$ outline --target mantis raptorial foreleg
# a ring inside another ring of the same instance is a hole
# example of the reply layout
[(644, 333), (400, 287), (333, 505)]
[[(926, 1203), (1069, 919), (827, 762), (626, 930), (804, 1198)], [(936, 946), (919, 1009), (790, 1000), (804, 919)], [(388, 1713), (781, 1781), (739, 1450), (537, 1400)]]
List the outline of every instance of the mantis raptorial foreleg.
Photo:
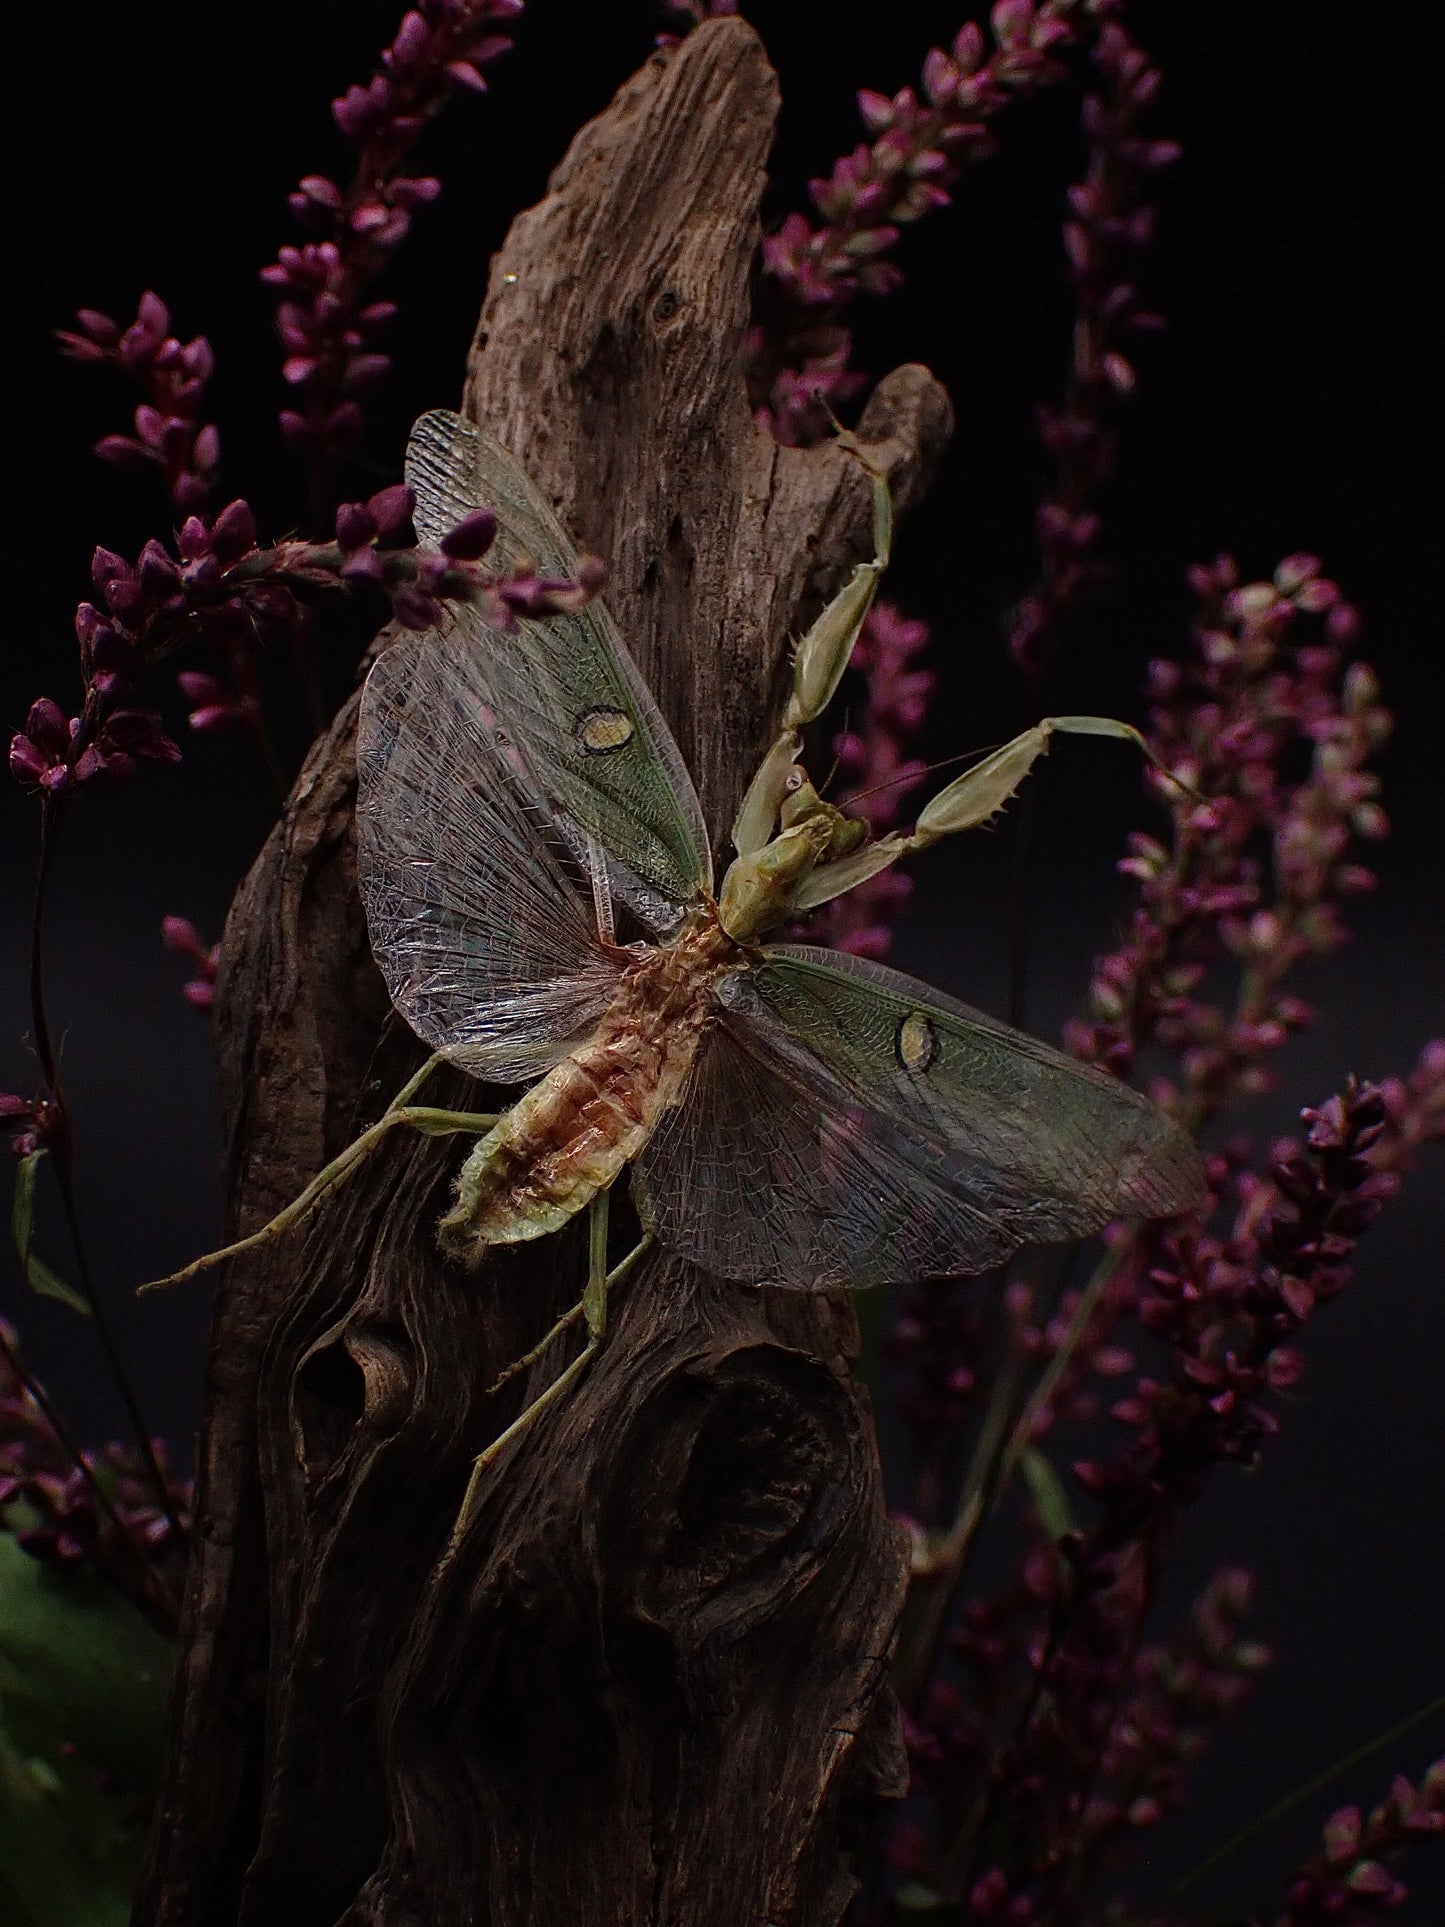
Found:
[(856, 565), (848, 581), (817, 618), (795, 649), (792, 689), (779, 734), (759, 765), (738, 813), (731, 837), (740, 857), (755, 853), (768, 844), (802, 746), (800, 730), (824, 714), (847, 668), (892, 552), (892, 502), (887, 480), (849, 437), (839, 441), (868, 471), (872, 484), (874, 554), (871, 560)]
[(816, 868), (794, 895), (794, 909), (807, 912), (854, 888), (908, 854), (925, 849), (945, 838), (986, 824), (1008, 803), (1057, 734), (1111, 737), (1133, 743), (1168, 780), (1189, 797), (1202, 800), (1157, 760), (1140, 731), (1115, 719), (1090, 716), (1065, 716), (1044, 719), (988, 755), (944, 788), (924, 806), (911, 833), (893, 832)]
[(599, 1347), (605, 1332), (609, 1294), (633, 1268), (653, 1241), (647, 1233), (609, 1273), (606, 1263), (610, 1195), (605, 1191), (595, 1196), (589, 1208), (589, 1276), (582, 1299), (565, 1313), (530, 1351), (509, 1365), (488, 1390), (488, 1398), (522, 1370), (536, 1361), (563, 1332), (582, 1318), (589, 1334), (585, 1345), (559, 1375), (476, 1457), (441, 1566), (449, 1564), (476, 1515), (486, 1471), (509, 1445), (579, 1379)]
[(330, 1162), (289, 1205), (256, 1231), (235, 1242), (200, 1257), (176, 1272), (138, 1287), (143, 1293), (183, 1282), (220, 1263), (274, 1241), (309, 1214), (330, 1191), (355, 1169), (390, 1130), (404, 1126), (426, 1135), (485, 1134), (498, 1122), (496, 1114), (463, 1112), (410, 1104), (409, 1100), (444, 1059), (438, 1054), (429, 1059), (402, 1089), (382, 1116)]

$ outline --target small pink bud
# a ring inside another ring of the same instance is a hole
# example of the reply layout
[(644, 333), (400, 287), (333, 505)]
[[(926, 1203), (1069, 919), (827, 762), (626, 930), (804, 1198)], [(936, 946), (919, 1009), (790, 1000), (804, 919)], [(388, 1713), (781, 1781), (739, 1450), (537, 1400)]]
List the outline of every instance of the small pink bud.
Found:
[(927, 97), (935, 107), (943, 107), (951, 97), (959, 79), (959, 71), (952, 59), (940, 49), (934, 48), (929, 51), (924, 60), (922, 72), (922, 84)]
[(447, 64), (445, 71), (453, 82), (471, 91), (482, 93), (487, 92), (487, 82), (477, 67), (464, 60), (457, 60)]
[(189, 954), (199, 946), (199, 937), (194, 927), (188, 920), (178, 916), (165, 916), (162, 925), (162, 935), (165, 946), (173, 950)]
[(367, 500), (366, 507), (375, 520), (382, 536), (392, 536), (401, 532), (410, 520), (414, 501), (411, 489), (403, 484), (394, 484), (376, 493)]
[(1379, 1861), (1365, 1860), (1353, 1869), (1345, 1882), (1351, 1892), (1392, 1905), (1405, 1897), (1405, 1890)]
[(343, 503), (337, 509), (335, 525), (338, 544), (346, 554), (358, 549), (375, 538), (379, 532), (377, 520), (367, 508), (358, 503)]
[(16, 734), (11, 741), (9, 753), (9, 763), (12, 776), (19, 782), (26, 785), (33, 785), (39, 783), (50, 766), (48, 757), (24, 734)]
[(93, 453), (108, 466), (121, 470), (134, 470), (143, 466), (152, 458), (147, 449), (131, 437), (120, 434), (109, 434), (99, 439), (93, 446)]
[(209, 533), (203, 521), (198, 516), (190, 516), (183, 524), (177, 539), (178, 550), (184, 560), (193, 561), (207, 552), (209, 545)]
[(409, 209), (429, 204), (437, 199), (441, 191), (441, 181), (434, 177), (400, 177), (392, 182), (390, 192), (391, 200), (394, 206)]
[(429, 49), (431, 32), (426, 20), (419, 12), (413, 10), (404, 15), (389, 52), (391, 58), (398, 66), (409, 67), (419, 64)]
[(1321, 565), (1319, 557), (1306, 553), (1297, 553), (1285, 558), (1277, 567), (1274, 574), (1274, 583), (1281, 593), (1293, 596), (1306, 581), (1318, 576)]
[(1136, 375), (1132, 365), (1124, 355), (1111, 351), (1101, 356), (1100, 369), (1110, 384), (1118, 393), (1130, 393), (1136, 385)]
[(377, 202), (362, 203), (352, 211), (350, 217), (350, 225), (355, 232), (362, 234), (372, 232), (386, 225), (390, 217), (386, 206)]
[(26, 721), (25, 734), (34, 745), (52, 758), (64, 755), (69, 748), (70, 728), (64, 713), (52, 699), (42, 697), (33, 702)]
[(443, 553), (457, 560), (474, 561), (485, 555), (494, 542), (497, 530), (497, 517), (491, 509), (480, 508), (473, 511), (442, 537), (439, 545)]
[(857, 94), (857, 109), (867, 130), (876, 135), (886, 131), (893, 123), (893, 104), (887, 96), (872, 90), (864, 89)]
[(112, 318), (100, 311), (89, 308), (81, 308), (76, 311), (76, 321), (82, 332), (101, 347), (108, 348), (115, 347), (121, 332), (119, 326)]
[(338, 186), (327, 177), (315, 174), (310, 174), (302, 178), (299, 184), (301, 192), (310, 202), (329, 210), (337, 209), (341, 205), (342, 195)]
[(239, 497), (225, 506), (216, 517), (211, 529), (211, 543), (213, 551), (222, 562), (232, 563), (256, 546), (256, 526), (254, 516), (248, 504)]

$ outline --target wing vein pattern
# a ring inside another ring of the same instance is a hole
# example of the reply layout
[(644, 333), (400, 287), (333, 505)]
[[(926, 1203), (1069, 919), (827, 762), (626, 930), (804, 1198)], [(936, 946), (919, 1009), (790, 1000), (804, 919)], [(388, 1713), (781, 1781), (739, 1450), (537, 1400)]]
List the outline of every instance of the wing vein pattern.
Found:
[[(469, 606), (456, 611), (456, 632), (469, 637), (482, 660), (495, 707), (574, 854), (594, 838), (606, 852), (608, 886), (658, 933), (674, 928), (683, 909), (711, 892), (711, 855), (702, 811), (686, 767), (650, 692), (603, 606), (596, 600), (575, 613), (521, 620), (515, 634), (495, 629)], [(575, 576), (577, 553), (522, 466), (488, 435), (460, 416), (434, 410), (416, 423), (408, 453), (407, 476), (416, 496), (415, 521), (422, 541), (433, 544), (477, 506), (492, 507), (500, 519), (495, 555), (508, 564), (527, 556), (542, 574)]]
[(638, 1200), (660, 1239), (725, 1277), (816, 1287), (861, 1286), (985, 1270), (1022, 1244), (1082, 1237), (1116, 1216), (1159, 1216), (1197, 1202), (1202, 1182), (1198, 1154), (1186, 1133), (1131, 1088), (892, 970), (839, 953), (780, 944), (721, 984), (718, 1015), (685, 1091), (638, 1160)]
[(569, 871), (567, 855), (508, 747), (484, 668), (470, 637), (435, 633), (401, 638), (373, 666), (363, 694), (358, 742), (358, 873), (373, 951), (394, 1004), (424, 1041), (479, 1077), (503, 1083), (541, 1075), (591, 1032), (615, 994), (620, 960), (597, 941), (588, 897)]

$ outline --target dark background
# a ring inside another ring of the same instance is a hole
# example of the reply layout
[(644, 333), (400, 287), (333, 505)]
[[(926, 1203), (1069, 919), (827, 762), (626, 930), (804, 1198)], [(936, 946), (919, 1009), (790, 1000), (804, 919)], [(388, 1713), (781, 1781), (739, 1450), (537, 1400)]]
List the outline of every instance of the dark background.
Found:
[[(1442, 916), (1439, 324), (1427, 283), (1438, 222), (1441, 29), (1435, 8), (1231, 0), (1153, 0), (1134, 19), (1167, 75), (1155, 125), (1187, 148), (1163, 189), (1162, 241), (1143, 277), (1172, 331), (1147, 352), (1108, 522), (1124, 594), (1071, 645), (1044, 705), (1141, 717), (1138, 687), (1146, 656), (1182, 645), (1182, 565), (1227, 547), (1256, 575), (1293, 549), (1315, 550), (1369, 619), (1367, 647), (1401, 721), (1385, 767), (1396, 834), (1381, 856), (1382, 890), (1356, 910), (1357, 944), (1304, 978), (1321, 1020), (1284, 1060), (1280, 1092), (1248, 1122), (1266, 1136), (1353, 1071), (1402, 1072), (1445, 1023)], [(78, 696), (71, 618), (97, 540), (129, 554), (170, 519), (151, 483), (101, 471), (87, 449), (134, 405), (113, 377), (59, 362), (48, 335), (81, 302), (128, 317), (142, 288), (162, 293), (183, 336), (205, 331), (219, 357), (212, 393), (228, 481), (279, 532), (300, 512), (296, 467), (273, 435), (280, 388), (260, 268), (292, 234), (283, 199), (299, 174), (345, 167), (326, 102), (370, 69), (399, 12), (394, 0), (216, 9), (151, 0), (141, 7), (28, 8), (10, 23), (5, 519), (8, 621), (0, 662), (0, 722), (8, 736), (35, 695)], [(1279, 1794), (1445, 1688), (1441, 1643), (1445, 1532), (1441, 1163), (1429, 1160), (1370, 1240), (1354, 1287), (1308, 1334), (1309, 1371), (1281, 1440), (1256, 1476), (1222, 1475), (1196, 1515), (1179, 1563), (1177, 1603), (1225, 1556), (1259, 1569), (1259, 1626), (1282, 1660), (1199, 1774), (1200, 1802), (1153, 1847), (1161, 1875), (1183, 1867)], [(128, 1289), (215, 1241), (219, 1142), (205, 1024), (179, 998), (183, 968), (158, 942), (161, 916), (185, 913), (213, 936), (272, 806), (244, 744), (208, 739), (180, 767), (87, 799), (65, 835), (50, 924), (52, 998), (80, 1129), (83, 1212), (152, 1423), (186, 1455), (198, 1412), (206, 1289), (135, 1306)], [(998, 643), (998, 610), (1029, 578), (1029, 515), (1040, 470), (1028, 410), (1060, 388), (1068, 331), (1057, 234), (1063, 187), (1080, 165), (1073, 97), (1018, 110), (1005, 122), (1003, 155), (965, 178), (953, 209), (907, 239), (907, 291), (858, 318), (866, 366), (925, 359), (951, 386), (961, 427), (931, 502), (906, 530), (890, 586), (908, 610), (931, 618), (945, 683), (932, 720), (934, 754), (997, 740), (1031, 715)], [(534, 2), (488, 100), (458, 100), (420, 156), (447, 184), (383, 290), (401, 302), (396, 376), (381, 401), (351, 495), (394, 478), (407, 424), (424, 406), (453, 402), (490, 255), (515, 211), (537, 199), (568, 138), (645, 56), (657, 18), (643, 1), (600, 8)], [(755, 0), (748, 8), (783, 76), (776, 212), (858, 137), (852, 90), (900, 86), (964, 17), (950, 0)], [(1047, 1035), (1079, 1001), (1090, 957), (1111, 940), (1123, 898), (1111, 864), (1142, 809), (1136, 768), (1111, 745), (1067, 744), (1041, 778), (1029, 1020)], [(898, 936), (897, 961), (988, 1009), (1005, 1004), (1010, 829), (935, 857)], [(0, 1090), (31, 1088), (24, 978), (34, 812), (0, 785)], [(0, 1305), (87, 1438), (121, 1430), (87, 1329), (27, 1299), (10, 1260), (0, 1260)], [(1325, 1805), (1382, 1792), (1390, 1766), (1416, 1771), (1445, 1746), (1445, 1718), (1345, 1781)], [(1295, 1824), (1240, 1864), (1263, 1871), (1311, 1848), (1312, 1826)], [(345, 687), (359, 632), (340, 630), (326, 668), (334, 692)], [(1445, 1913), (1439, 1878), (1405, 1912), (1420, 1923)]]

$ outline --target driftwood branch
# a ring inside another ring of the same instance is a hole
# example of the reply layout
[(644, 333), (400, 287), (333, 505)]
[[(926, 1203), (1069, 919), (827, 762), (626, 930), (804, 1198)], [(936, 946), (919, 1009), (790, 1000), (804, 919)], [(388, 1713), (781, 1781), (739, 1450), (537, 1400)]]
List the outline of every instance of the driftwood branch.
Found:
[[(458, 1149), (435, 1141), (391, 1146), (298, 1238), (230, 1271), (216, 1304), (197, 1529), (163, 1796), (136, 1920), (147, 1925), (375, 1923), (392, 1927), (833, 1924), (848, 1898), (847, 1829), (901, 1774), (886, 1663), (902, 1590), (902, 1554), (882, 1509), (871, 1421), (848, 1369), (856, 1337), (851, 1305), (811, 1294), (748, 1291), (660, 1257), (633, 1274), (592, 1370), (497, 1466), (473, 1532), (441, 1580), (434, 1574), (473, 1456), (561, 1366), (556, 1354), (492, 1399), (483, 1390), (576, 1296), (584, 1258), (576, 1237), (501, 1255), (474, 1278), (444, 1265), (433, 1237)], [(497, 261), (467, 374), (466, 407), (526, 461), (583, 544), (610, 560), (609, 602), (682, 745), (719, 841), (784, 693), (787, 642), (869, 546), (866, 478), (837, 448), (781, 449), (749, 418), (742, 342), (776, 84), (753, 33), (736, 19), (714, 22), (647, 66), (576, 140), (541, 204), (518, 219)], [(369, 954), (354, 879), (354, 700), (319, 743), (229, 917), (217, 1006), (233, 1222), (260, 1224), (378, 1112), (421, 1055), (389, 1007)], [(908, 367), (883, 382), (862, 423), (905, 506), (949, 432), (947, 400), (926, 371)], [(459, 1074), (437, 1102), (477, 1100)]]

